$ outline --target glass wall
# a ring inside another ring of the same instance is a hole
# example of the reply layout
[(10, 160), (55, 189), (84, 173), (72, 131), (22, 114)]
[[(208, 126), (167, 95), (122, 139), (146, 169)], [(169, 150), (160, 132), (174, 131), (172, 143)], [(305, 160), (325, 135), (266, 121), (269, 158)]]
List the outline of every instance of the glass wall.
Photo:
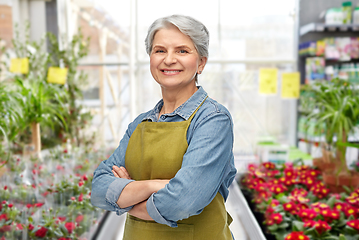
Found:
[[(90, 22), (90, 28), (97, 29), (91, 45), (91, 53), (83, 62), (82, 68), (88, 72), (91, 80), (85, 95), (90, 106), (96, 107), (99, 114), (93, 123), (103, 126), (103, 140), (116, 145), (135, 115), (153, 108), (161, 97), (160, 89), (151, 76), (149, 69), (149, 58), (145, 50), (144, 40), (149, 26), (156, 18), (173, 14), (189, 15), (203, 22), (210, 31), (210, 53), (208, 63), (199, 80), (199, 85), (203, 86), (210, 96), (226, 106), (231, 112), (235, 126), (235, 154), (240, 155), (247, 155), (252, 153), (258, 137), (271, 135), (281, 142), (290, 143), (290, 139), (294, 137), (291, 129), (295, 129), (295, 117), (287, 110), (295, 108), (296, 100), (285, 100), (280, 97), (280, 93), (272, 96), (265, 96), (258, 94), (258, 77), (260, 68), (278, 68), (279, 85), (281, 73), (296, 71), (294, 39), (295, 35), (295, 0), (277, 0), (269, 2), (264, 0), (249, 1), (221, 0), (196, 1), (184, 0), (175, 5), (163, 0), (148, 1), (144, 0), (115, 2), (102, 0), (95, 1), (91, 11), (102, 11), (102, 18), (95, 20), (96, 14), (91, 13), (91, 21), (84, 21), (85, 25)], [(103, 87), (102, 98), (107, 109), (101, 114), (101, 83)], [(96, 27), (96, 21), (102, 21), (102, 27)], [(135, 110), (131, 108), (131, 104), (136, 106)], [(109, 29), (104, 31), (104, 25)]]

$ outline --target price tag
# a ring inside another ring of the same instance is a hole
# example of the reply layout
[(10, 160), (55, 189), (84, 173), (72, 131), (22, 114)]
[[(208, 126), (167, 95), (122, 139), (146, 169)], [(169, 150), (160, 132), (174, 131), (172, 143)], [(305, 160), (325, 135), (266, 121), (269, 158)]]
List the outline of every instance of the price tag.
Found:
[(29, 62), (28, 58), (13, 58), (12, 60), (11, 58), (10, 68), (10, 72), (15, 73), (28, 74), (29, 70)]
[(275, 68), (271, 69), (269, 68), (267, 69), (260, 69), (259, 76), (259, 93), (261, 94), (272, 95), (277, 93), (277, 83), (278, 79), (277, 74), (278, 70)]
[(300, 76), (299, 72), (296, 72), (292, 73), (283, 73), (282, 76), (281, 98), (299, 98), (300, 92)]
[(48, 70), (47, 80), (49, 83), (64, 84), (66, 83), (67, 76), (68, 70), (67, 68), (51, 67)]

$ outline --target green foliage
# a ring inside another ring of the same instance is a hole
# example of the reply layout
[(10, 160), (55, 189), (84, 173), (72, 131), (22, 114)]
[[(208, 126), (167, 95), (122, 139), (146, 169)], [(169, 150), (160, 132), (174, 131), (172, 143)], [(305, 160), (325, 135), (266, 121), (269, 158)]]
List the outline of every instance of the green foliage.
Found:
[(326, 140), (329, 144), (333, 143), (333, 137), (336, 136), (338, 142), (342, 142), (347, 139), (342, 139), (354, 130), (354, 128), (359, 117), (359, 88), (348, 81), (337, 79), (335, 79), (330, 82), (326, 81), (316, 83), (310, 91), (314, 94), (314, 100), (319, 111), (316, 112), (309, 115), (310, 118), (314, 118), (323, 123), (327, 126), (326, 133)]
[[(89, 111), (85, 111), (82, 106), (75, 102), (84, 98), (83, 97), (81, 86), (84, 86), (87, 82), (87, 75), (82, 71), (78, 71), (78, 67), (80, 59), (86, 56), (89, 50), (89, 38), (85, 39), (80, 28), (78, 34), (73, 36), (72, 40), (64, 49), (60, 49), (58, 39), (51, 33), (47, 33), (50, 44), (51, 54), (51, 61), (53, 66), (62, 66), (68, 68), (67, 83), (65, 87), (69, 95), (68, 102), (68, 118), (69, 128), (65, 132), (69, 138), (76, 142), (78, 146), (82, 142), (79, 132), (79, 130), (83, 128), (91, 121), (92, 117)], [(66, 45), (64, 42), (62, 45)]]
[[(89, 39), (85, 39), (81, 31), (75, 35), (70, 43), (62, 43), (65, 49), (60, 49), (59, 44), (55, 36), (50, 33), (45, 34), (39, 41), (31, 41), (29, 31), (30, 24), (27, 21), (24, 31), (19, 31), (17, 24), (15, 28), (15, 37), (12, 41), (15, 57), (20, 58), (28, 58), (29, 62), (29, 72), (26, 74), (11, 74), (7, 73), (6, 78), (7, 85), (0, 82), (0, 140), (5, 139), (12, 144), (12, 149), (18, 151), (22, 151), (24, 145), (30, 141), (29, 137), (31, 133), (30, 128), (31, 123), (40, 123), (42, 131), (41, 137), (43, 142), (49, 146), (54, 146), (62, 142), (65, 137), (73, 140), (78, 143), (91, 143), (80, 136), (80, 130), (88, 127), (92, 119), (92, 115), (81, 106), (77, 102), (83, 98), (81, 86), (86, 85), (87, 77), (82, 71), (78, 71), (79, 60), (88, 54)], [(47, 82), (47, 73), (50, 66), (66, 67), (68, 70), (67, 83), (64, 85), (53, 84)], [(9, 61), (10, 57), (5, 48), (1, 47), (0, 55), (5, 54)], [(44, 47), (48, 39), (50, 52), (47, 52)], [(0, 151), (0, 159), (5, 151), (1, 144)], [(0, 62), (0, 68), (3, 64), (8, 70), (7, 62)]]
[[(307, 89), (311, 94), (317, 109), (308, 115), (308, 119), (314, 119), (317, 123), (317, 127), (323, 129), (322, 124), (326, 125), (324, 130), (326, 142), (333, 149), (337, 149), (337, 153), (342, 161), (342, 166), (345, 167), (345, 158), (346, 146), (339, 144), (342, 143), (346, 143), (349, 135), (354, 132), (359, 116), (359, 89), (357, 85), (341, 79), (334, 79), (331, 81), (325, 81), (317, 82)], [(334, 141), (334, 137), (336, 137), (336, 141)]]
[(30, 124), (33, 123), (44, 123), (53, 127), (55, 122), (61, 123), (66, 128), (66, 123), (63, 117), (60, 109), (65, 108), (65, 100), (67, 96), (65, 92), (57, 86), (52, 84), (48, 84), (41, 79), (37, 79), (32, 81), (25, 81), (18, 77), (15, 77), (15, 83), (19, 91), (23, 97), (20, 103), (23, 111), (23, 118), (22, 120), (24, 124), (23, 126), (26, 127), (26, 123)]

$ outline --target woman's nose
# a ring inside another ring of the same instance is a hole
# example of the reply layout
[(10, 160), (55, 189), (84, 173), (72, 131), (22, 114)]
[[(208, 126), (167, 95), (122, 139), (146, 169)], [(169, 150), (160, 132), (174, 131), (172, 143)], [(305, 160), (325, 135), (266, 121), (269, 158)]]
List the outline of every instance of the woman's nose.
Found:
[(173, 64), (177, 62), (177, 60), (175, 56), (176, 55), (172, 53), (168, 53), (165, 57), (164, 59), (164, 63), (167, 65), (169, 65)]

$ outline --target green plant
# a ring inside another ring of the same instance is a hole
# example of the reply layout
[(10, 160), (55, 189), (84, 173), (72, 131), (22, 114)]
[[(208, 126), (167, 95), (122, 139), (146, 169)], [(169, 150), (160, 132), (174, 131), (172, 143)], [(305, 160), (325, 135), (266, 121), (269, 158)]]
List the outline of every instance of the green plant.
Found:
[(17, 25), (15, 29), (15, 37), (12, 42), (14, 47), (14, 51), (17, 58), (27, 58), (29, 61), (29, 72), (24, 74), (19, 74), (11, 76), (17, 92), (22, 96), (17, 98), (21, 109), (21, 118), (14, 124), (12, 129), (11, 140), (20, 143), (20, 152), (23, 147), (19, 140), (20, 138), (24, 142), (29, 141), (28, 136), (31, 131), (31, 140), (36, 152), (41, 151), (40, 123), (43, 128), (48, 127), (53, 129), (59, 123), (65, 130), (67, 126), (64, 116), (65, 115), (61, 110), (66, 108), (65, 104), (68, 93), (55, 84), (47, 83), (47, 71), (50, 63), (51, 55), (44, 49), (46, 38), (45, 34), (40, 41), (30, 41), (29, 34), (29, 23), (26, 23), (26, 27), (23, 38), (20, 36)]
[(344, 144), (347, 143), (349, 134), (353, 133), (355, 129), (357, 120), (359, 119), (359, 88), (355, 85), (347, 81), (339, 79), (333, 79), (331, 82), (323, 81), (315, 83), (311, 89), (317, 110), (310, 114), (309, 114), (308, 118), (317, 120), (318, 124), (325, 124), (325, 142), (334, 149), (336, 149), (337, 158), (341, 161), (340, 166), (338, 170), (348, 171), (345, 155), (347, 146)]
[[(9, 159), (10, 155), (10, 150), (9, 152), (10, 144), (10, 140), (12, 139), (14, 132), (14, 127), (21, 118), (21, 111), (20, 106), (18, 100), (20, 98), (20, 94), (14, 91), (8, 83), (4, 81), (5, 82), (0, 82), (0, 140), (5, 140), (5, 147), (3, 144), (0, 145), (0, 160), (2, 155), (6, 155), (5, 159)], [(8, 149), (7, 154), (4, 154), (6, 145)]]
[[(19, 77), (15, 77), (15, 83), (23, 97), (21, 103), (20, 102), (23, 112), (22, 126), (27, 127), (30, 125), (32, 128), (36, 127), (36, 124), (43, 123), (49, 126), (54, 126), (54, 123), (61, 123), (66, 129), (66, 122), (64, 118), (60, 109), (65, 107), (66, 92), (65, 92), (57, 86), (52, 84), (48, 84), (42, 79), (32, 79), (32, 81), (25, 81)], [(35, 146), (37, 151), (41, 151), (41, 146)], [(34, 133), (34, 129), (32, 129), (33, 134)]]
[(65, 87), (69, 95), (67, 103), (68, 103), (68, 118), (69, 128), (65, 132), (71, 140), (75, 142), (77, 146), (86, 140), (81, 139), (80, 130), (86, 127), (91, 122), (92, 116), (89, 111), (85, 111), (82, 105), (78, 104), (78, 100), (83, 99), (82, 86), (87, 85), (87, 75), (82, 71), (78, 71), (79, 61), (88, 54), (89, 48), (89, 38), (85, 39), (80, 28), (78, 34), (73, 36), (72, 40), (69, 44), (61, 43), (65, 46), (64, 50), (60, 48), (57, 38), (51, 33), (47, 34), (49, 39), (51, 55), (51, 61), (53, 66), (60, 66), (62, 65), (68, 69), (67, 81)]

